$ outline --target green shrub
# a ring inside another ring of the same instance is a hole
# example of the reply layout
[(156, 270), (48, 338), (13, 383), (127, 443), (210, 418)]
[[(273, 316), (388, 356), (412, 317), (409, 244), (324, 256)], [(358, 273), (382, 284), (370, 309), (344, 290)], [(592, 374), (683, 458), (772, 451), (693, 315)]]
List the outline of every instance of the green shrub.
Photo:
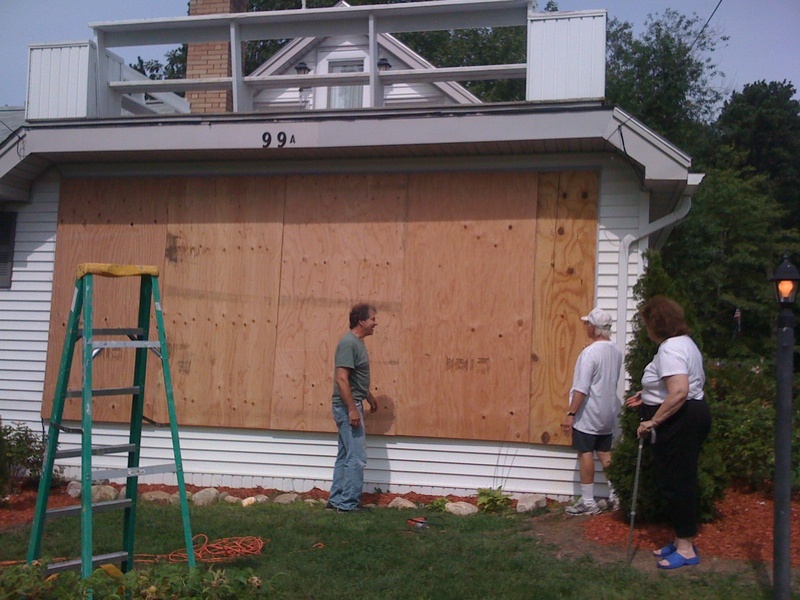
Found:
[[(762, 360), (740, 361), (707, 361), (706, 370), (707, 379), (706, 394), (715, 422), (716, 437), (720, 444), (720, 452), (732, 478), (755, 489), (769, 488), (774, 477), (775, 405), (776, 381), (773, 364)], [(800, 465), (800, 413), (795, 409), (793, 416), (792, 464)], [(796, 488), (800, 483), (796, 470), (793, 484)]]
[[(709, 401), (712, 417), (712, 427), (701, 453), (698, 469), (699, 491), (699, 516), (702, 521), (713, 520), (715, 502), (722, 497), (729, 482), (727, 458), (724, 454), (720, 420), (717, 416), (718, 407)], [(621, 508), (628, 514), (631, 509), (638, 450), (636, 434), (639, 420), (637, 411), (624, 409), (621, 418), (622, 438), (614, 448), (608, 475), (618, 495)], [(659, 253), (650, 251), (646, 254), (649, 262), (645, 273), (634, 288), (634, 295), (640, 307), (647, 299), (659, 294), (667, 295), (679, 303), (684, 309), (687, 321), (692, 328), (694, 319), (692, 307), (677, 283), (664, 271)], [(637, 521), (659, 521), (666, 515), (666, 505), (658, 489), (659, 482), (650, 445), (646, 442), (643, 448), (636, 508)], [(631, 376), (634, 390), (638, 390), (643, 370), (657, 352), (657, 346), (649, 340), (646, 333), (637, 321), (633, 328), (633, 339), (629, 345), (626, 357), (626, 367)], [(702, 348), (702, 340), (695, 338), (695, 342)]]
[(449, 500), (445, 497), (436, 497), (428, 506), (429, 509), (439, 512), (445, 512), (447, 503), (448, 504)]
[(496, 489), (490, 488), (478, 488), (477, 507), (486, 512), (500, 512), (510, 507), (512, 502), (510, 497), (503, 494), (501, 486)]
[(114, 567), (97, 569), (88, 579), (81, 580), (79, 574), (74, 572), (63, 572), (48, 578), (45, 573), (45, 562), (36, 561), (30, 565), (20, 565), (0, 569), (0, 600), (24, 598), (31, 600), (58, 598), (62, 600), (83, 599), (90, 588), (94, 597), (106, 600), (121, 600), (127, 598), (139, 598), (147, 600), (194, 597), (209, 600), (246, 600), (267, 597), (267, 585), (249, 569), (220, 569), (200, 567), (191, 571), (185, 564), (160, 564), (147, 569), (131, 571), (123, 575)]
[[(717, 433), (718, 427), (712, 410), (712, 430), (702, 448), (698, 469), (699, 495), (699, 519), (704, 522), (712, 521), (715, 515), (715, 504), (723, 495), (729, 483), (729, 477)], [(608, 475), (613, 484), (619, 498), (621, 509), (628, 515), (631, 509), (638, 449), (638, 441), (636, 431), (639, 421), (637, 411), (626, 409), (622, 417), (623, 437), (613, 450), (611, 464), (608, 470)], [(659, 489), (659, 474), (655, 466), (651, 445), (646, 440), (643, 447), (636, 508), (636, 520), (644, 522), (657, 522), (665, 518), (667, 508)]]
[[(45, 438), (36, 434), (23, 423), (19, 422), (12, 425), (1, 425), (0, 430), (0, 459), (2, 463), (0, 467), (0, 491), (8, 491), (13, 477), (21, 474), (35, 481), (40, 477), (47, 444)], [(59, 467), (53, 470), (57, 477), (63, 472), (63, 468)]]

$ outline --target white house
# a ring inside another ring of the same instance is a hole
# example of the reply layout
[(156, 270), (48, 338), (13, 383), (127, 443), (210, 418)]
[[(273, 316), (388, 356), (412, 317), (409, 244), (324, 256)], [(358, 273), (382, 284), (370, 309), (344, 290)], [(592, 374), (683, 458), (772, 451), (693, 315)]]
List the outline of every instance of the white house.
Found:
[[(5, 423), (20, 421), (36, 429), (49, 414), (77, 262), (151, 263), (159, 267), (187, 484), (302, 490), (329, 487), (337, 444), (330, 412), (333, 347), (346, 328), (349, 305), (366, 298), (379, 306), (379, 332), (368, 341), (380, 411), (367, 419), (369, 460), (365, 489), (471, 494), (479, 487), (501, 487), (508, 493), (537, 492), (559, 497), (578, 493), (577, 459), (560, 430), (574, 361), (585, 342), (578, 317), (597, 304), (615, 315), (615, 340), (624, 349), (634, 308), (631, 289), (643, 271), (643, 250), (663, 243), (672, 225), (685, 216), (702, 175), (691, 172), (691, 158), (631, 116), (605, 102), (605, 11), (535, 13), (525, 0), (464, 0), (237, 14), (229, 0), (219, 0), (210, 14), (194, 14), (210, 3), (192, 3), (188, 18), (92, 24), (97, 39), (85, 43), (31, 47), (26, 122), (0, 144), (0, 316), (0, 415)], [(527, 30), (526, 64), (437, 68), (396, 40), (395, 32), (515, 25)], [(189, 43), (189, 79), (164, 81), (142, 79), (110, 51), (114, 46)], [(524, 77), (526, 102), (483, 104), (457, 81)], [(125, 398), (96, 404), (94, 434), (98, 443), (117, 443), (128, 434)], [(243, 43), (251, 39), (293, 39), (253, 74), (241, 74)], [(173, 452), (167, 431), (145, 428), (142, 463), (163, 461)], [(95, 312), (108, 322), (123, 319), (133, 300), (109, 291), (110, 302)], [(129, 367), (120, 356), (103, 353), (95, 367), (101, 380)], [(148, 379), (150, 417), (163, 421), (159, 380)], [(121, 458), (97, 457), (97, 466), (117, 466)], [(80, 444), (76, 434), (63, 433), (62, 447)], [(172, 483), (171, 474), (152, 479)]]

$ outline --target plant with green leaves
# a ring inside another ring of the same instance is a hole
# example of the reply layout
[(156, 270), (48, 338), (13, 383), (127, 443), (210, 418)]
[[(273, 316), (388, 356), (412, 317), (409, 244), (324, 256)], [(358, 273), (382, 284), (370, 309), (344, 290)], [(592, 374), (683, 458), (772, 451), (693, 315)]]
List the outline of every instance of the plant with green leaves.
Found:
[(450, 502), (446, 497), (437, 497), (426, 507), (431, 510), (439, 512), (445, 512), (447, 504)]
[(510, 497), (502, 492), (502, 485), (496, 489), (492, 488), (478, 488), (477, 507), (486, 512), (501, 512), (507, 510), (511, 505), (512, 501)]
[[(22, 475), (36, 481), (40, 476), (47, 444), (43, 437), (35, 433), (22, 422), (0, 426), (0, 459), (3, 463), (0, 467), (0, 491), (7, 490), (11, 484), (14, 476)], [(54, 471), (57, 477), (63, 472), (63, 468), (59, 467)]]
[(78, 600), (86, 597), (90, 589), (93, 597), (108, 600), (123, 600), (127, 598), (141, 598), (145, 600), (154, 600), (168, 598), (202, 598), (208, 600), (246, 600), (266, 597), (268, 585), (249, 568), (203, 568), (191, 569), (181, 564), (159, 564), (147, 569), (130, 571), (124, 574), (112, 565), (107, 565), (94, 571), (90, 577), (82, 580), (78, 573), (69, 571), (50, 576), (46, 575), (46, 562), (35, 561), (29, 565), (25, 564), (8, 567), (0, 570), (0, 600), (12, 598)]

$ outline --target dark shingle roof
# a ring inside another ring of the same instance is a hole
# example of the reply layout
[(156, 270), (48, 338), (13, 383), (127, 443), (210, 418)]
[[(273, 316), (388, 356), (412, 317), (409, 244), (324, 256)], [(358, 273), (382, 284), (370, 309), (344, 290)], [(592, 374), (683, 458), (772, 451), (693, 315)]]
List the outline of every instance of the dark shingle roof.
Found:
[(15, 131), (26, 123), (25, 118), (25, 111), (23, 107), (6, 107), (0, 107), (0, 146), (2, 146), (11, 135)]

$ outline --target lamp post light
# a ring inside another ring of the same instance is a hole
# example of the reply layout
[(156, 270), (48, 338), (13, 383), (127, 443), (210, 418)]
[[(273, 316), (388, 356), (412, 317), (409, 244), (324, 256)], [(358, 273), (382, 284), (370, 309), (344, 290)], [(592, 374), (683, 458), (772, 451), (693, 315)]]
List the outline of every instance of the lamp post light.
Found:
[(776, 296), (780, 309), (777, 324), (775, 435), (774, 517), (773, 531), (774, 537), (773, 597), (777, 600), (789, 600), (791, 581), (790, 546), (791, 471), (792, 388), (794, 364), (794, 333), (795, 319), (792, 309), (795, 303), (800, 282), (800, 273), (796, 267), (790, 263), (788, 255), (784, 255), (782, 263), (776, 269), (771, 279), (775, 286)]

